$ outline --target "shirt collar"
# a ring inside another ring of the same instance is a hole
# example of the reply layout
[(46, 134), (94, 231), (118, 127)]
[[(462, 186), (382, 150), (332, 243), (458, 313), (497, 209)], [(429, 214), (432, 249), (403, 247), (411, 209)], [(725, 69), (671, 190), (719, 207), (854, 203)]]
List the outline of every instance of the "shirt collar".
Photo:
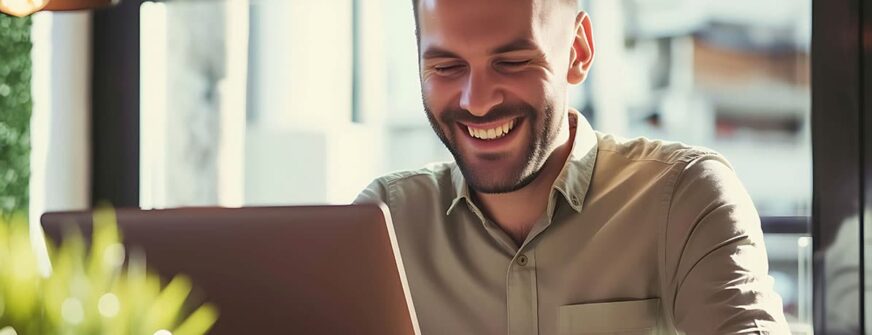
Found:
[[(573, 108), (568, 111), (568, 119), (573, 140), (571, 152), (552, 188), (552, 194), (556, 192), (562, 195), (566, 202), (575, 212), (580, 212), (591, 181), (597, 153), (597, 136), (586, 118)], [(451, 172), (452, 185), (455, 195), (445, 214), (449, 215), (463, 199), (472, 207), (469, 188), (458, 165), (454, 163)]]
[(446, 212), (446, 215), (450, 215), (454, 208), (463, 200), (470, 201), (469, 188), (457, 163), (452, 166), (451, 172), (451, 176), (453, 188), (455, 195), (449, 207)]
[(569, 157), (565, 163), (563, 168), (554, 183), (552, 192), (559, 192), (574, 211), (580, 212), (591, 182), (598, 149), (596, 133), (583, 115), (576, 111), (571, 109), (569, 113), (570, 128), (574, 131), (574, 137), (573, 146)]

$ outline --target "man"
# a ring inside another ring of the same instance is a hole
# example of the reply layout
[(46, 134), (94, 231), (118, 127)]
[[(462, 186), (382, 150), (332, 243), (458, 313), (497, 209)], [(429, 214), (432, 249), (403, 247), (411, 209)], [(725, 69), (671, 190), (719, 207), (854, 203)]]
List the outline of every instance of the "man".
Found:
[(420, 326), (424, 334), (636, 334), (661, 333), (714, 334), (789, 334), (770, 276), (759, 218), (748, 196), (725, 160), (716, 153), (683, 145), (643, 139), (626, 140), (593, 131), (585, 118), (567, 107), (567, 88), (584, 81), (595, 55), (590, 19), (584, 12), (577, 13), (575, 0), (413, 0), (417, 25), (422, 93), (426, 113), (437, 135), (454, 156), (455, 162), (387, 175), (374, 181), (355, 202), (383, 201), (390, 209)]

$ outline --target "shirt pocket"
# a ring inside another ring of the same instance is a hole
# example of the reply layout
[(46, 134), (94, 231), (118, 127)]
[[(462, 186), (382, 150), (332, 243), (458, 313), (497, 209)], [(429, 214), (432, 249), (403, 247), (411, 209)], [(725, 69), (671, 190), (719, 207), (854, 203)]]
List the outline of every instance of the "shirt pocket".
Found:
[(652, 299), (598, 303), (567, 305), (558, 307), (558, 334), (563, 335), (598, 334), (618, 334), (625, 335), (648, 334), (656, 334), (657, 324), (660, 317), (660, 299), (654, 298)]

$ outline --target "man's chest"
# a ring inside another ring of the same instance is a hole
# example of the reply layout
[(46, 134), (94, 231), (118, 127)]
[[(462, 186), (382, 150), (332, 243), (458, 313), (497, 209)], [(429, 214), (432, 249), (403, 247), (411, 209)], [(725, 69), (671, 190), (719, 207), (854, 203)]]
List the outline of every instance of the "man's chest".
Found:
[[(445, 333), (452, 331), (463, 333), (513, 334), (558, 334), (562, 323), (577, 316), (567, 315), (568, 306), (617, 301), (642, 301), (659, 296), (658, 263), (659, 223), (643, 216), (623, 215), (615, 208), (605, 208), (577, 213), (565, 208), (558, 208), (551, 223), (538, 235), (520, 248), (509, 248), (494, 236), (494, 226), (483, 223), (471, 211), (457, 211), (451, 216), (441, 220), (398, 225), (397, 232), (412, 295), (424, 333)], [(404, 217), (395, 217), (395, 222), (403, 222)], [(643, 212), (651, 209), (639, 208)]]

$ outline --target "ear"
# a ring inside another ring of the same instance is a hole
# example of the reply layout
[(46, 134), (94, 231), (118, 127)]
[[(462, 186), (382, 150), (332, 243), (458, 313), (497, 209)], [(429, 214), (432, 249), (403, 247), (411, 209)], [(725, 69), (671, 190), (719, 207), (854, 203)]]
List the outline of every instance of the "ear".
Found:
[(570, 61), (567, 77), (568, 82), (574, 85), (582, 83), (586, 78), (593, 61), (595, 50), (590, 19), (586, 12), (578, 12), (575, 23), (575, 33), (571, 50)]

